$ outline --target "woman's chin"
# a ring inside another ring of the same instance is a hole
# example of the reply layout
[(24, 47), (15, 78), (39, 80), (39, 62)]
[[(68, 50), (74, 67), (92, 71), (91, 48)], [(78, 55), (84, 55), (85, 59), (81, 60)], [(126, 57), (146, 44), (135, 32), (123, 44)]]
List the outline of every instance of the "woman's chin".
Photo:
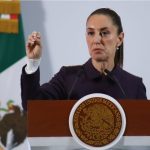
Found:
[(103, 56), (95, 56), (93, 57), (92, 58), (92, 59), (98, 62), (106, 62), (108, 60), (106, 56), (105, 57)]

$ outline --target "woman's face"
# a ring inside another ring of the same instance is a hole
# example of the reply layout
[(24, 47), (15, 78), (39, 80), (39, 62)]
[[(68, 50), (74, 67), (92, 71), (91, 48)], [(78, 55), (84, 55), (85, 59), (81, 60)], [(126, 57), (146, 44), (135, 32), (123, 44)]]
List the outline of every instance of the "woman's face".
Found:
[(118, 27), (114, 25), (111, 18), (109, 16), (103, 15), (92, 15), (87, 22), (86, 29), (86, 38), (89, 51), (91, 58), (96, 61), (101, 62), (107, 62), (114, 63), (114, 59), (116, 50), (118, 46), (120, 46), (123, 40), (124, 34), (123, 32), (118, 35), (117, 28)]

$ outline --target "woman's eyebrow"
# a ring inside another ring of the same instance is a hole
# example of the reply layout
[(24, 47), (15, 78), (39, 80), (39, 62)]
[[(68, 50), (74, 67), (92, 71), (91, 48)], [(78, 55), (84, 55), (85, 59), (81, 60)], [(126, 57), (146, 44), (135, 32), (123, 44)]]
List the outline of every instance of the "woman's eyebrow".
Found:
[(105, 30), (109, 28), (107, 27), (102, 27), (104, 28), (100, 28), (100, 30)]
[(86, 28), (89, 30), (94, 30), (96, 28), (88, 27)]
[[(99, 30), (105, 30), (109, 28), (107, 27), (103, 27), (101, 28), (97, 29)], [(89, 27), (86, 28), (89, 30), (95, 30), (95, 28)]]

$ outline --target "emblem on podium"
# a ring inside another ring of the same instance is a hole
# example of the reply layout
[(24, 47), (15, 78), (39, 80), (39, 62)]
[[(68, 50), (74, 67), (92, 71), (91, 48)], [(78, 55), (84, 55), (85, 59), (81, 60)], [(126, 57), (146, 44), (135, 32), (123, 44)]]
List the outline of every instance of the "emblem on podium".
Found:
[(117, 143), (118, 143), (121, 138), (122, 137), (125, 130), (126, 124), (126, 119), (124, 111), (122, 107), (117, 100), (107, 95), (103, 94), (96, 93), (94, 94), (90, 94), (86, 96), (85, 96), (76, 102), (76, 103), (73, 107), (70, 113), (69, 120), (69, 125), (70, 131), (74, 139), (82, 146), (88, 149), (93, 150), (104, 150), (112, 147)]

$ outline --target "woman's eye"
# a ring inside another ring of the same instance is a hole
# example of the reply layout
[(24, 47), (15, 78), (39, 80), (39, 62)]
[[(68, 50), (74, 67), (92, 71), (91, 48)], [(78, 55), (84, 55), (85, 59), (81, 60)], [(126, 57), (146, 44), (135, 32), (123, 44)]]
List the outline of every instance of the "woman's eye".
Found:
[(91, 32), (87, 32), (88, 35), (94, 35), (94, 32), (90, 31)]
[(108, 31), (102, 31), (104, 32), (100, 32), (100, 35), (103, 37), (107, 36), (109, 33)]

